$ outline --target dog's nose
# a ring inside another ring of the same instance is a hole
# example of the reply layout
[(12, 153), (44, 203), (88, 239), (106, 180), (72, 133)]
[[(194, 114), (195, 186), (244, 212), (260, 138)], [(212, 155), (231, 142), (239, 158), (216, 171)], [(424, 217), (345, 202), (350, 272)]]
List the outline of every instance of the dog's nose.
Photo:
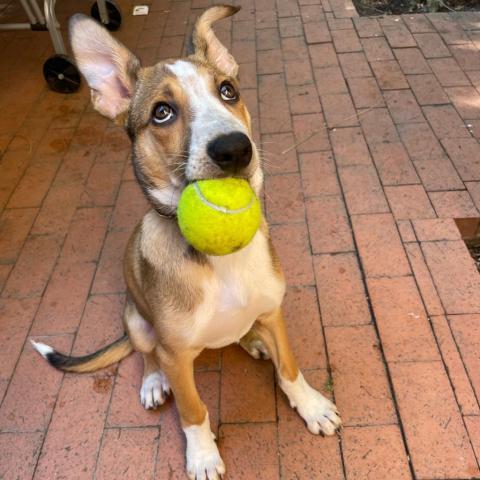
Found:
[(252, 155), (252, 146), (249, 137), (241, 132), (232, 132), (232, 133), (221, 135), (210, 142), (207, 146), (207, 152), (211, 159), (224, 171), (230, 173), (237, 173), (244, 168), (249, 165)]

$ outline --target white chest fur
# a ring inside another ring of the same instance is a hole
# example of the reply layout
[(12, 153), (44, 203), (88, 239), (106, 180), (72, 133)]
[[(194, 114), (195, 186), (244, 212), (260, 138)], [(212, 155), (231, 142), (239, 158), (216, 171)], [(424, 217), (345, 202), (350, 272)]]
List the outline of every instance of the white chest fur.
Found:
[(228, 256), (210, 258), (214, 269), (214, 275), (205, 282), (204, 289), (204, 300), (195, 313), (194, 328), (190, 338), (196, 347), (217, 348), (239, 341), (241, 337), (247, 333), (255, 321), (262, 314), (271, 311), (280, 305), (283, 298), (285, 288), (284, 282), (275, 275), (272, 267), (267, 240), (262, 233), (258, 232), (250, 244), (240, 251)]

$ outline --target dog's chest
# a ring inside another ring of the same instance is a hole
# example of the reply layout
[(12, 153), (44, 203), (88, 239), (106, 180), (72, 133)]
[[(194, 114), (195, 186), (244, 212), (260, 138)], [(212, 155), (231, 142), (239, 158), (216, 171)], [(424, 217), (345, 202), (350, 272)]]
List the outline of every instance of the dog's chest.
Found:
[(261, 233), (257, 233), (251, 244), (239, 252), (223, 257), (217, 257), (212, 260), (214, 268), (214, 275), (206, 284), (204, 288), (204, 300), (197, 312), (193, 337), (197, 346), (209, 348), (218, 348), (239, 341), (241, 337), (247, 333), (257, 318), (262, 314), (271, 311), (280, 305), (284, 294), (284, 282), (273, 272), (267, 241)]

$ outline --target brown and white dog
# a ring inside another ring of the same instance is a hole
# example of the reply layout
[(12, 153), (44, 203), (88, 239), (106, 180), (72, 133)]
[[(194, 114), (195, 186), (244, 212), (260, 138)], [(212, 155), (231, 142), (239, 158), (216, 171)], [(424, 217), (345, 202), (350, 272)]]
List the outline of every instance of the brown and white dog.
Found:
[(218, 257), (205, 255), (192, 249), (181, 235), (175, 216), (176, 206), (183, 188), (189, 183), (200, 179), (233, 176), (247, 179), (258, 195), (263, 179), (260, 158), (252, 138), (250, 117), (239, 91), (237, 80), (238, 65), (210, 28), (215, 21), (233, 15), (239, 9), (231, 6), (216, 6), (205, 11), (196, 23), (193, 35), (193, 53), (184, 59), (163, 61), (152, 67), (141, 67), (139, 61), (101, 26), (86, 16), (75, 15), (70, 22), (71, 43), (78, 66), (90, 86), (93, 104), (98, 112), (125, 125), (133, 145), (133, 162), (136, 176), (152, 208), (143, 218), (133, 233), (126, 250), (124, 268), (128, 299), (124, 315), (125, 336), (94, 354), (79, 358), (64, 356), (45, 344), (33, 342), (36, 349), (56, 368), (70, 372), (91, 372), (117, 362), (133, 351), (142, 352), (144, 360), (144, 375), (140, 395), (143, 406), (148, 409), (161, 405), (172, 389), (186, 438), (186, 468), (190, 479), (218, 479), (226, 471), (210, 428), (208, 412), (197, 391), (194, 380), (193, 362), (203, 349), (223, 347), (238, 342), (254, 357), (269, 356), (275, 364), (280, 387), (314, 434), (334, 434), (341, 424), (336, 407), (307, 383), (298, 368), (288, 342), (281, 307), (286, 283), (264, 222), (248, 247), (229, 255)]

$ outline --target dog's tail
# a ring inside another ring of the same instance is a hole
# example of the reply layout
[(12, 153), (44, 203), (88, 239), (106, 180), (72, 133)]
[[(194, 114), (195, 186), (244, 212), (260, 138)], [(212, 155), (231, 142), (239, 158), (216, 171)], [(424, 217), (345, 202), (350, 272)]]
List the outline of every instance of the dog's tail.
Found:
[(55, 368), (65, 372), (88, 373), (107, 367), (121, 360), (130, 354), (134, 350), (127, 335), (125, 335), (94, 353), (80, 357), (68, 356), (58, 352), (51, 347), (45, 344), (31, 340), (33, 347)]

